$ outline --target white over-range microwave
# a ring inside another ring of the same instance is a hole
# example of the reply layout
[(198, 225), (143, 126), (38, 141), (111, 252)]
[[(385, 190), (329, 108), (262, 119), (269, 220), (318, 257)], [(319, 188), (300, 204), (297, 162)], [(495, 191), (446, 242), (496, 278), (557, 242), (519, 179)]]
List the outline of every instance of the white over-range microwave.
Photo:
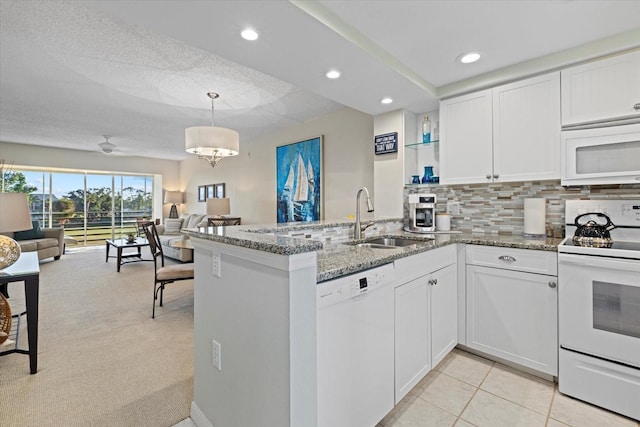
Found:
[(567, 186), (578, 185), (621, 184), (640, 184), (640, 123), (586, 129), (568, 130), (562, 130), (561, 149), (561, 185)]

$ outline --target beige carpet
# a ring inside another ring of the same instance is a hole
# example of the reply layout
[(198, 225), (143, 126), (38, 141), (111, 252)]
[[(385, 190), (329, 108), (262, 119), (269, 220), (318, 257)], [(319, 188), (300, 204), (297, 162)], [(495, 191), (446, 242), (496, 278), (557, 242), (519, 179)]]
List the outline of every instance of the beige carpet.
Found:
[[(188, 417), (193, 394), (193, 281), (185, 281), (167, 285), (163, 307), (156, 310), (156, 319), (151, 319), (153, 280), (153, 262), (128, 263), (117, 274), (114, 259), (106, 263), (103, 250), (66, 253), (59, 261), (47, 260), (41, 263), (38, 374), (29, 375), (29, 360), (27, 355), (15, 354), (0, 357), (0, 426), (171, 426)], [(24, 309), (23, 283), (13, 283), (9, 285), (10, 303), (14, 313)], [(20, 347), (27, 347), (26, 322), (22, 321)], [(151, 258), (147, 250), (144, 257)]]

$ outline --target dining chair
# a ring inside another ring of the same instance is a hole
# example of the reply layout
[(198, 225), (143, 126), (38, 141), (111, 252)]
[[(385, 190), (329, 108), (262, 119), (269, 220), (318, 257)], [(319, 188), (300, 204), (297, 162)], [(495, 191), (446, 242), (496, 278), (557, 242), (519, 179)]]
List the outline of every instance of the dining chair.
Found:
[(159, 293), (159, 306), (163, 307), (163, 294), (165, 285), (178, 281), (194, 279), (194, 263), (178, 264), (173, 264), (165, 266), (164, 256), (161, 243), (154, 223), (150, 222), (144, 222), (140, 224), (149, 243), (154, 263), (154, 269), (155, 273), (154, 282), (154, 293), (152, 318), (155, 318), (155, 313), (156, 303)]

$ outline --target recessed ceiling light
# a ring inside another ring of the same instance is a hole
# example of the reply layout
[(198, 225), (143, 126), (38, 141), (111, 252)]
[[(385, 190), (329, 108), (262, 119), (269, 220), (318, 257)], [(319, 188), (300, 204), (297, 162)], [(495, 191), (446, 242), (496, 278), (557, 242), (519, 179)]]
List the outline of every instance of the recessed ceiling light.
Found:
[(386, 97), (384, 98), (380, 101), (382, 104), (389, 104), (393, 102), (393, 99), (389, 97)]
[(479, 60), (480, 58), (480, 54), (476, 52), (470, 52), (459, 56), (459, 61), (462, 63), (467, 64), (475, 62)]
[(259, 36), (257, 32), (252, 29), (246, 29), (241, 32), (241, 36), (245, 39), (251, 41), (257, 40)]
[(330, 70), (330, 71), (326, 73), (326, 77), (330, 79), (336, 79), (340, 77), (340, 72), (336, 70)]

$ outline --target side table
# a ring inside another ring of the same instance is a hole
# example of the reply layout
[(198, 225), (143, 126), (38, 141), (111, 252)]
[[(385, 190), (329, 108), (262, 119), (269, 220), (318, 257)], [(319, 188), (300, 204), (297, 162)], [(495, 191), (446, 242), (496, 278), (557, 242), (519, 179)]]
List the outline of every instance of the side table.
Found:
[(37, 252), (23, 252), (14, 264), (0, 272), (0, 291), (6, 289), (6, 285), (11, 282), (24, 282), (27, 323), (28, 343), (28, 350), (18, 349), (16, 344), (16, 348), (0, 352), (0, 356), (13, 353), (28, 354), (30, 363), (30, 373), (35, 374), (37, 370), (38, 336), (39, 300), (39, 264)]

